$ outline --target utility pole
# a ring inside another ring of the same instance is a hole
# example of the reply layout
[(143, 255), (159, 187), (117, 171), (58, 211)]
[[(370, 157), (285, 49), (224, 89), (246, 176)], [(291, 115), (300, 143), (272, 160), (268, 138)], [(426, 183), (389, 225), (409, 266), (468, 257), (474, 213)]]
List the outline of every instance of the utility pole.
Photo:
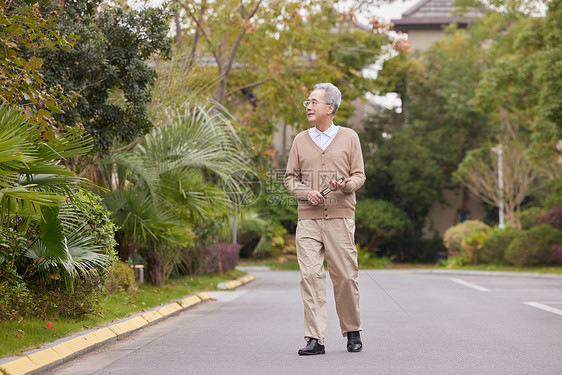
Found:
[(504, 194), (503, 171), (503, 148), (502, 143), (498, 145), (491, 150), (496, 152), (498, 156), (498, 187), (500, 196), (499, 205), (499, 229), (505, 229), (504, 212)]

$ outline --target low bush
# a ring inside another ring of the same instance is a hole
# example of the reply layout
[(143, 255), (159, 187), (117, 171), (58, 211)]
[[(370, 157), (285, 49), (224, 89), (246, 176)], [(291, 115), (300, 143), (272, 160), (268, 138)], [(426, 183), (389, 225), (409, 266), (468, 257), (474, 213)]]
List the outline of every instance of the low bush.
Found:
[(358, 265), (360, 269), (383, 269), (389, 266), (394, 261), (390, 258), (384, 257), (378, 257), (372, 252), (371, 252), (366, 248), (358, 246)]
[(509, 263), (518, 266), (540, 266), (549, 265), (555, 263), (555, 246), (562, 246), (562, 232), (548, 225), (540, 225), (527, 231), (521, 231), (514, 237), (506, 251), (505, 258)]
[(210, 245), (204, 248), (201, 252), (202, 257), (201, 272), (203, 274), (217, 273), (221, 274), (224, 272), (234, 269), (238, 264), (241, 245), (237, 244), (222, 243), (218, 244)]
[(362, 246), (374, 251), (380, 248), (382, 244), (393, 238), (399, 236), (410, 227), (412, 224), (406, 213), (392, 203), (384, 200), (364, 199), (357, 204), (356, 217), (356, 239)]
[(537, 225), (541, 217), (544, 213), (544, 209), (537, 207), (532, 207), (522, 211), (518, 214), (520, 223), (521, 225), (521, 229), (527, 230)]
[(446, 253), (447, 251), (441, 239), (421, 239), (413, 237), (406, 237), (402, 238), (397, 238), (390, 241), (381, 248), (380, 254), (393, 259), (393, 261), (401, 263), (431, 263), (436, 262), (440, 253)]
[(507, 228), (502, 230), (498, 229), (494, 230), (489, 237), (484, 240), (481, 256), (481, 261), (484, 263), (500, 264), (504, 261), (505, 255), (507, 249), (518, 232), (511, 228)]
[(448, 249), (449, 255), (456, 255), (460, 253), (460, 247), (462, 242), (464, 238), (470, 237), (472, 233), (478, 230), (485, 230), (489, 229), (489, 226), (482, 222), (475, 220), (468, 220), (451, 227), (445, 232), (443, 240), (445, 247)]
[(127, 291), (134, 289), (136, 285), (135, 281), (135, 277), (133, 269), (123, 262), (119, 261), (115, 261), (109, 269), (107, 277), (105, 280), (104, 285), (106, 292), (110, 293), (115, 290), (120, 289)]
[[(99, 196), (80, 188), (73, 197), (55, 209), (42, 210), (45, 220), (33, 218), (26, 229), (24, 217), (14, 215), (4, 226), (0, 226), (0, 319), (11, 319), (18, 316), (73, 316), (97, 311), (99, 297), (103, 291), (103, 284), (108, 268), (115, 258), (114, 248), (115, 244), (114, 233), (116, 228), (109, 217), (110, 213), (101, 206)], [(59, 241), (64, 242), (59, 253), (52, 250)], [(45, 241), (51, 245), (48, 250)]]
[(492, 231), (490, 228), (479, 230), (475, 230), (472, 234), (467, 237), (463, 238), (461, 242), (460, 249), (461, 255), (470, 263), (475, 265), (480, 263), (480, 255), (482, 251), (485, 240), (491, 235)]
[(547, 211), (544, 215), (539, 218), (538, 224), (545, 224), (562, 231), (562, 205), (554, 207)]

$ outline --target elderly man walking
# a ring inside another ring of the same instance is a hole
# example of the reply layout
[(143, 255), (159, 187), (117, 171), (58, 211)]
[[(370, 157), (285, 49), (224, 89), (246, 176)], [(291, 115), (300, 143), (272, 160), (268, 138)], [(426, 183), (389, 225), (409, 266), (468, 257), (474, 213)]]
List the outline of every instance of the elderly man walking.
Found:
[(358, 352), (362, 350), (359, 302), (357, 251), (354, 241), (355, 224), (354, 217), (356, 200), (355, 193), (363, 184), (365, 179), (363, 158), (359, 138), (356, 132), (351, 129), (334, 125), (332, 120), (341, 102), (341, 92), (331, 83), (316, 84), (304, 104), (308, 121), (315, 126), (295, 136), (289, 156), (284, 181), (286, 188), (298, 199), (298, 222), (296, 232), (297, 255), (301, 274), (301, 290), (304, 306), (304, 335), (307, 345), (298, 351), (299, 355), (325, 354), (324, 340), (327, 322), (326, 299), (326, 275), (323, 263), (325, 258), (333, 284), (337, 312), (343, 336), (347, 336), (347, 351)]

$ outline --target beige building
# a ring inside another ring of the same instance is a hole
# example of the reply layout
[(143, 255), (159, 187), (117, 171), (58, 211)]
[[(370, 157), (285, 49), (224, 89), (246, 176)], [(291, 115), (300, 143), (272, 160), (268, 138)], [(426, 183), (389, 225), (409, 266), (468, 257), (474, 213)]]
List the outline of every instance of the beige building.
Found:
[(454, 0), (422, 0), (402, 14), (402, 18), (390, 21), (394, 24), (394, 29), (399, 32), (407, 33), (412, 50), (425, 50), (435, 41), (444, 37), (444, 33), (443, 29), (450, 24), (456, 23), (459, 28), (464, 28), (476, 18), (482, 16), (482, 11), (478, 10), (470, 10), (462, 15), (457, 14), (456, 8), (454, 6)]

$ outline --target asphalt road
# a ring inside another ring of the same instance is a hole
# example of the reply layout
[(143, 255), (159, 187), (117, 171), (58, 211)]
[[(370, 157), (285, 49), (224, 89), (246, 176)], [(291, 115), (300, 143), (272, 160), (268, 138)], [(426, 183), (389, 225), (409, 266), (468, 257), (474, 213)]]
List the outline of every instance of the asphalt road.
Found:
[(330, 284), (326, 354), (308, 357), (297, 356), (297, 350), (305, 344), (302, 334), (302, 302), (300, 297), (298, 272), (252, 271), (258, 279), (236, 291), (208, 293), (218, 300), (201, 305), (74, 360), (48, 373), (57, 374), (362, 374), (562, 374), (562, 278), (511, 277), (458, 274), (436, 274), (420, 273), (413, 271), (360, 271), (360, 284), (364, 350), (360, 353), (348, 353), (339, 329)]

